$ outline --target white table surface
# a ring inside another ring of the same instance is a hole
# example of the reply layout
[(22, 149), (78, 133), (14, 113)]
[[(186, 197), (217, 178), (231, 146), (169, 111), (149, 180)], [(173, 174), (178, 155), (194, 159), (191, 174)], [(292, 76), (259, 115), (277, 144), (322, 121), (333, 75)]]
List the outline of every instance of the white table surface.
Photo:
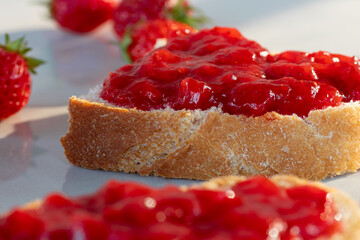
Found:
[[(0, 123), (0, 212), (6, 211), (10, 208), (44, 196), (49, 192), (58, 191), (71, 195), (75, 195), (92, 192), (110, 178), (142, 181), (151, 185), (178, 184), (188, 184), (194, 181), (145, 177), (129, 174), (90, 170), (74, 167), (66, 161), (59, 138), (67, 132), (68, 126), (67, 103), (70, 96), (83, 94), (103, 80), (109, 72), (124, 64), (121, 60), (118, 50), (107, 41), (114, 39), (110, 23), (92, 34), (81, 36), (71, 34), (60, 31), (48, 17), (45, 8), (33, 0), (0, 0), (0, 39), (6, 31), (15, 37), (25, 35), (29, 43), (33, 48), (32, 55), (43, 59), (48, 63), (38, 68), (38, 74), (33, 77), (33, 91), (28, 105), (18, 113)], [(257, 41), (270, 50), (275, 52), (292, 49), (309, 51), (326, 50), (343, 54), (360, 56), (360, 13), (360, 0), (275, 0), (271, 1), (265, 0), (192, 0), (193, 4), (200, 8), (213, 19), (212, 25), (216, 25), (237, 27), (247, 37)], [(354, 173), (324, 181), (325, 184), (336, 187), (346, 192), (360, 202), (360, 173)]]

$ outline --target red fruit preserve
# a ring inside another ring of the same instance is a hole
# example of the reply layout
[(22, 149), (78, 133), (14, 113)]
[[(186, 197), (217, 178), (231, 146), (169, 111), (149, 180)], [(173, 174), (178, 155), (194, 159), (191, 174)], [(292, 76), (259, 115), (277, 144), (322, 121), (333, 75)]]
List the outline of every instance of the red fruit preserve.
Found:
[(219, 191), (200, 189), (192, 189), (184, 191), (175, 186), (168, 186), (157, 189), (135, 183), (110, 181), (96, 193), (91, 195), (81, 197), (71, 198), (56, 194), (47, 197), (40, 208), (31, 210), (15, 210), (7, 216), (0, 219), (0, 239), (12, 240), (19, 239), (63, 239), (106, 240), (175, 239), (197, 240), (202, 239), (250, 239), (254, 240), (277, 239), (325, 239), (337, 232), (341, 231), (340, 217), (334, 208), (332, 196), (323, 190), (313, 186), (297, 186), (288, 188), (280, 187), (264, 177), (254, 177)]
[(214, 107), (221, 107), (223, 111), (230, 114), (252, 116), (259, 116), (272, 111), (286, 115), (296, 114), (300, 116), (306, 116), (312, 110), (338, 106), (343, 102), (360, 100), (360, 73), (359, 60), (355, 57), (350, 57), (322, 51), (311, 53), (296, 51), (288, 51), (278, 54), (272, 55), (264, 48), (257, 43), (242, 36), (236, 29), (216, 27), (208, 30), (203, 30), (195, 34), (177, 37), (169, 40), (168, 44), (164, 47), (151, 52), (131, 65), (126, 65), (120, 68), (105, 79), (100, 97), (118, 106), (143, 110), (163, 109), (169, 107), (176, 110), (187, 109), (199, 109), (204, 110)]

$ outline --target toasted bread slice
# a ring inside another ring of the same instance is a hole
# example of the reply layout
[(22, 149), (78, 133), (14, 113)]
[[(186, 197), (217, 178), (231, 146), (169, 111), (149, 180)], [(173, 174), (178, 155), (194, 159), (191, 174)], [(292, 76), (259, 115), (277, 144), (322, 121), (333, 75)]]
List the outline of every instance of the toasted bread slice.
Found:
[(117, 107), (91, 99), (72, 97), (69, 102), (70, 130), (61, 140), (68, 160), (75, 165), (91, 169), (100, 169), (160, 176), (168, 178), (209, 179), (213, 177), (229, 175), (244, 175), (248, 176), (257, 174), (270, 175), (279, 174), (294, 175), (305, 179), (318, 180), (349, 172), (354, 172), (360, 168), (360, 104), (356, 102), (344, 103), (340, 106), (311, 111), (308, 116), (302, 118), (295, 115), (283, 115), (273, 112), (257, 117), (249, 117), (224, 113), (220, 109), (214, 108), (205, 111), (197, 110), (183, 110), (177, 111), (170, 109), (146, 111)]

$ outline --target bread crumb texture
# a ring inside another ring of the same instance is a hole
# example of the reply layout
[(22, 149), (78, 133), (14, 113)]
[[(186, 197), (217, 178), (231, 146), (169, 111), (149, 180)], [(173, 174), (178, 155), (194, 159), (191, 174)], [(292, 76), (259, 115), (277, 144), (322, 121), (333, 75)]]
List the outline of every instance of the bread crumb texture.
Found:
[(259, 117), (236, 116), (223, 113), (218, 109), (211, 109), (206, 111), (192, 110), (175, 111), (170, 109), (147, 111), (115, 107), (74, 97), (69, 101), (70, 125), (69, 132), (61, 140), (68, 160), (75, 165), (87, 168), (138, 173), (142, 175), (152, 175), (170, 178), (186, 178), (203, 180), (218, 176), (233, 175), (243, 175), (248, 176), (257, 174), (270, 175), (280, 174), (293, 175), (306, 179), (317, 180), (349, 172), (353, 172), (360, 168), (360, 105), (355, 102), (347, 103), (337, 107), (330, 107), (323, 110), (311, 111), (308, 117), (302, 118), (295, 115), (282, 115), (272, 112)]

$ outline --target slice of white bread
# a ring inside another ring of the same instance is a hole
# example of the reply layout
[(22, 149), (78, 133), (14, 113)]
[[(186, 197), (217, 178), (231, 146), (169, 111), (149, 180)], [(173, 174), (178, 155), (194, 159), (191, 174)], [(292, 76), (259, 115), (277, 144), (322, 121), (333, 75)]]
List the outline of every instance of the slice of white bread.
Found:
[[(341, 225), (341, 230), (336, 233), (329, 238), (322, 238), (320, 239), (341, 240), (339, 239), (348, 240), (356, 240), (360, 239), (360, 210), (357, 203), (345, 194), (333, 188), (330, 188), (318, 183), (311, 182), (291, 176), (276, 176), (271, 178), (272, 182), (281, 187), (287, 188), (295, 186), (314, 186), (324, 190), (324, 191), (329, 193), (333, 200), (335, 210)], [(244, 177), (229, 176), (225, 177), (217, 178), (201, 184), (188, 187), (184, 186), (180, 190), (186, 191), (189, 189), (205, 189), (217, 191), (225, 191), (239, 182), (248, 179)], [(37, 200), (21, 208), (25, 210), (34, 210), (39, 209), (42, 205), (42, 200)], [(1, 236), (1, 224), (5, 222), (0, 219), (0, 238)], [(222, 215), (221, 211), (216, 213)], [(83, 214), (86, 214), (86, 210), (84, 210)], [(9, 212), (10, 215), (12, 212)], [(54, 216), (55, 220), (56, 216)]]
[(69, 132), (61, 140), (68, 160), (75, 165), (87, 168), (119, 171), (172, 178), (209, 179), (213, 177), (229, 175), (251, 175), (258, 174), (269, 175), (280, 174), (293, 175), (303, 178), (317, 180), (349, 172), (353, 172), (360, 168), (360, 104), (356, 102), (344, 103), (337, 107), (329, 107), (323, 110), (311, 111), (307, 117), (302, 118), (295, 115), (283, 115), (271, 112), (259, 117), (250, 117), (225, 114), (220, 109), (214, 108), (205, 111), (195, 110), (187, 110), (175, 111), (171, 109), (145, 111), (116, 107), (101, 100), (96, 91), (82, 98), (72, 97), (69, 102), (70, 124)]

